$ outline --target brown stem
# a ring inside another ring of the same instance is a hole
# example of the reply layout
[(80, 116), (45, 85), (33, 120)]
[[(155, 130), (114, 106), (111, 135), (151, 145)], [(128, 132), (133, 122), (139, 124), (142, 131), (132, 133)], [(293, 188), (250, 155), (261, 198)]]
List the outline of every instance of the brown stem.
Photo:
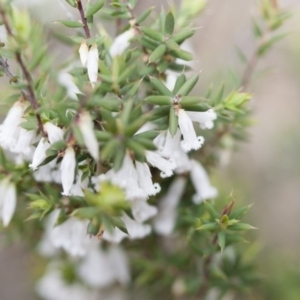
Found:
[(242, 90), (242, 91), (246, 91), (248, 88), (253, 73), (258, 60), (257, 50), (255, 52), (252, 56), (247, 65), (243, 75), (241, 84)]
[(83, 25), (83, 26), (87, 40), (88, 39), (91, 37), (90, 30), (88, 26), (87, 19), (86, 19), (84, 11), (81, 0), (77, 0), (77, 7), (79, 11)]
[[(32, 80), (29, 72), (24, 63), (20, 52), (18, 50), (15, 54), (16, 58), (17, 61), (22, 70), (22, 72), (27, 82), (28, 93), (23, 88), (21, 91), (22, 95), (29, 101), (35, 113), (39, 129), (41, 132), (43, 136), (48, 136), (47, 135), (44, 129), (40, 114), (36, 113), (36, 111), (39, 107), (39, 105), (35, 96), (34, 91), (32, 84)], [(0, 4), (0, 14), (1, 16), (8, 35), (12, 37), (14, 36), (6, 17), (5, 12), (2, 6)], [(5, 60), (1, 57), (0, 62), (1, 66), (3, 67), (6, 74), (9, 78), (11, 78), (15, 77), (12, 73), (9, 68), (9, 66)]]

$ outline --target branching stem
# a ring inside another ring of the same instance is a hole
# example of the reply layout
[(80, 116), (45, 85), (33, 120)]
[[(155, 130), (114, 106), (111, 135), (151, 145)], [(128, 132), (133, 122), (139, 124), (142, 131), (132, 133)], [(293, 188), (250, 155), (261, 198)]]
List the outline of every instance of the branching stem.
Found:
[[(48, 136), (47, 135), (44, 129), (40, 114), (35, 111), (39, 108), (39, 104), (35, 96), (31, 77), (29, 72), (22, 58), (21, 54), (18, 50), (15, 54), (16, 60), (19, 65), (20, 66), (25, 79), (27, 83), (28, 92), (23, 89), (21, 91), (22, 95), (29, 101), (35, 113), (39, 129), (41, 132), (43, 136)], [(0, 4), (0, 14), (2, 18), (3, 23), (9, 36), (14, 37), (12, 30), (10, 26), (6, 17), (5, 12), (2, 6)], [(5, 60), (1, 57), (0, 58), (0, 64), (3, 68), (7, 76), (11, 79), (15, 77), (12, 73), (9, 68), (9, 66)]]
[(84, 11), (81, 0), (77, 0), (77, 7), (79, 11), (83, 25), (83, 26), (87, 40), (88, 39), (91, 37), (90, 30), (88, 26), (87, 19), (86, 19)]

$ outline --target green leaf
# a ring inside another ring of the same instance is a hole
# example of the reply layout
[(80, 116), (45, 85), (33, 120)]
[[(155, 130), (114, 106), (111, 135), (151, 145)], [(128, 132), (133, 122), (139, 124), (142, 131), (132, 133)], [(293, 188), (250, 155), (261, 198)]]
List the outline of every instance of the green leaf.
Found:
[(158, 149), (157, 148), (154, 144), (153, 141), (145, 138), (134, 136), (134, 140), (135, 140), (144, 147), (148, 150), (154, 151)]
[(77, 7), (76, 1), (74, 0), (67, 0), (65, 1), (73, 7)]
[(101, 222), (100, 218), (96, 217), (94, 217), (90, 222), (88, 225), (87, 232), (88, 234), (96, 236), (99, 232), (101, 224)]
[(127, 147), (133, 151), (134, 151), (134, 153), (140, 156), (144, 156), (145, 154), (145, 152), (146, 148), (140, 143), (139, 143), (137, 139), (133, 139), (131, 138), (127, 140), (126, 139), (126, 143)]
[(175, 109), (172, 107), (171, 107), (169, 115), (169, 130), (172, 136), (174, 136), (176, 133), (178, 129), (178, 118), (175, 112)]
[(199, 78), (199, 75), (197, 74), (195, 74), (187, 80), (179, 90), (177, 94), (182, 96), (187, 96), (194, 87), (196, 84)]
[(113, 139), (109, 141), (108, 141), (105, 145), (101, 152), (101, 156), (103, 160), (109, 159), (110, 158), (114, 156), (114, 155), (118, 149), (119, 145), (119, 141), (115, 140), (117, 139)]
[(212, 223), (207, 223), (200, 226), (201, 227), (196, 228), (196, 230), (209, 231), (214, 231), (220, 228), (219, 224), (218, 224), (215, 222), (210, 222)]
[(172, 98), (169, 96), (153, 95), (154, 96), (149, 96), (145, 98), (145, 101), (155, 105), (163, 106), (164, 105), (172, 105)]
[(128, 234), (128, 232), (124, 222), (118, 217), (114, 217), (112, 218), (113, 220), (113, 224), (122, 231), (127, 234)]
[(154, 77), (150, 77), (150, 80), (151, 84), (156, 90), (157, 91), (162, 95), (167, 96), (171, 96), (171, 97), (173, 96), (170, 90), (158, 79)]
[(63, 140), (56, 142), (52, 144), (50, 148), (56, 151), (59, 151), (65, 149), (67, 144), (65, 144), (67, 143)]
[(20, 126), (25, 129), (29, 131), (29, 130), (33, 130), (37, 129), (37, 122), (36, 118), (32, 117), (31, 118), (27, 118), (27, 120), (26, 121), (21, 123)]
[(284, 34), (279, 34), (271, 38), (267, 41), (260, 47), (259, 46), (258, 52), (257, 52), (259, 56), (264, 55), (273, 45), (275, 43), (278, 41), (279, 41), (286, 37), (289, 33), (282, 33)]
[(125, 127), (124, 132), (126, 136), (131, 136), (140, 129), (142, 125), (143, 125), (148, 121), (149, 117), (146, 115), (144, 115), (133, 122), (129, 124)]
[(165, 31), (167, 34), (171, 36), (173, 34), (175, 23), (175, 21), (173, 13), (170, 11), (167, 15), (165, 21)]
[(169, 104), (168, 106), (162, 106), (154, 108), (150, 113), (149, 118), (149, 120), (156, 120), (169, 115), (170, 108)]
[(212, 204), (207, 201), (202, 202), (204, 203), (205, 208), (208, 212), (210, 216), (213, 220), (217, 219), (220, 215), (213, 206)]
[(156, 41), (160, 42), (164, 42), (164, 35), (161, 33), (155, 30), (151, 29), (147, 27), (140, 27), (140, 30), (148, 37)]
[(134, 104), (132, 99), (131, 99), (127, 101), (126, 101), (124, 106), (123, 111), (121, 115), (121, 120), (124, 125), (127, 125), (129, 121), (131, 113), (132, 113), (133, 108), (133, 104)]
[(186, 28), (188, 29), (184, 29), (177, 33), (172, 36), (172, 38), (176, 43), (180, 44), (187, 39), (195, 34), (196, 30), (194, 29), (190, 29)]
[(180, 49), (181, 50), (173, 50), (170, 52), (174, 57), (179, 58), (186, 61), (192, 61), (193, 59), (193, 55), (190, 53), (184, 50)]
[(220, 231), (219, 233), (218, 231), (218, 245), (220, 246), (221, 250), (222, 253), (225, 247), (226, 241), (226, 235), (224, 231)]
[(65, 0), (68, 4), (75, 8), (76, 7), (77, 7), (76, 1), (74, 0)]
[(95, 132), (96, 137), (98, 141), (104, 142), (108, 141), (112, 138), (112, 134), (110, 132), (102, 131), (95, 130), (94, 132)]
[(149, 61), (150, 63), (155, 62), (162, 58), (162, 57), (165, 53), (167, 48), (165, 44), (160, 44), (151, 54), (149, 57)]
[(98, 96), (89, 101), (88, 104), (89, 105), (94, 105), (107, 110), (115, 112), (119, 112), (120, 111), (121, 101), (118, 99), (109, 99)]
[(228, 226), (228, 230), (239, 231), (245, 231), (249, 230), (258, 229), (254, 227), (249, 224), (243, 223), (238, 223), (231, 226)]
[(169, 50), (180, 51), (180, 47), (173, 39), (169, 39), (166, 43), (167, 46)]
[(58, 22), (66, 26), (66, 27), (73, 28), (81, 28), (83, 27), (83, 23), (78, 21), (64, 20), (58, 20), (60, 21), (56, 21)]
[(97, 2), (90, 7), (87, 11), (85, 15), (87, 17), (93, 16), (96, 13), (104, 6), (105, 2), (105, 0), (97, 0)]
[(245, 215), (252, 206), (253, 205), (247, 205), (249, 206), (242, 207), (236, 210), (235, 211), (230, 213), (230, 218), (233, 219), (239, 219)]
[[(72, 212), (71, 216), (73, 216), (77, 217), (81, 219), (88, 219), (90, 220), (94, 218), (99, 212), (96, 209), (95, 211), (95, 207), (84, 207), (77, 209)], [(98, 228), (99, 230), (99, 227)]]
[(207, 100), (201, 97), (195, 96), (185, 96), (180, 99), (180, 104), (182, 105), (191, 106), (196, 105), (204, 101), (205, 101)]
[(174, 95), (178, 94), (179, 89), (181, 88), (186, 81), (186, 79), (185, 74), (180, 74), (177, 78), (173, 91), (173, 94), (176, 94)]
[(118, 150), (115, 156), (113, 166), (114, 170), (117, 171), (122, 167), (122, 165), (126, 152), (125, 148), (121, 146)]
[(159, 132), (160, 131), (151, 130), (149, 131), (147, 131), (139, 133), (135, 135), (136, 138), (140, 138), (153, 140), (154, 139), (158, 136)]
[(137, 24), (139, 24), (143, 22), (150, 14), (154, 8), (154, 7), (155, 6), (151, 7), (148, 9), (137, 18)]
[(252, 19), (252, 24), (253, 30), (255, 37), (259, 38), (260, 37), (262, 36), (262, 31), (255, 19)]
[(218, 93), (214, 99), (213, 101), (213, 105), (216, 105), (220, 104), (223, 98), (225, 86), (225, 84), (223, 83), (220, 88)]

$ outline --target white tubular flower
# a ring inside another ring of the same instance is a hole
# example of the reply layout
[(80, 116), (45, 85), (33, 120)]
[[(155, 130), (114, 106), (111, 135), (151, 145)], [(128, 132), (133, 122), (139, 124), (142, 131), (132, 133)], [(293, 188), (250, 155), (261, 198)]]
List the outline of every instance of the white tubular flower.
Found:
[(118, 55), (122, 55), (125, 51), (130, 45), (130, 39), (132, 39), (135, 35), (135, 30), (132, 28), (124, 32), (115, 38), (111, 46), (110, 47), (109, 52), (112, 58)]
[(82, 175), (83, 173), (80, 169), (76, 177), (76, 182), (73, 184), (71, 189), (70, 192), (71, 195), (74, 196), (84, 197), (83, 189), (87, 189), (88, 187), (88, 178), (85, 178), (82, 182)]
[(161, 189), (159, 184), (158, 183), (154, 183), (153, 185), (152, 179), (152, 175), (149, 166), (145, 163), (137, 162), (136, 160), (136, 169), (138, 176), (138, 182), (141, 189), (145, 191), (148, 196), (153, 196), (160, 192)]
[(88, 59), (89, 49), (87, 45), (85, 40), (83, 40), (79, 49), (79, 53), (81, 62), (83, 66), (85, 66), (87, 62)]
[(177, 216), (177, 208), (184, 191), (186, 183), (186, 178), (178, 177), (173, 181), (168, 190), (167, 194), (160, 199), (158, 207), (158, 212), (157, 216), (153, 219), (154, 230), (159, 234), (163, 235), (167, 235), (171, 234), (174, 228), (176, 222)]
[(6, 117), (3, 123), (0, 128), (0, 143), (1, 147), (7, 150), (9, 150), (14, 147), (17, 140), (20, 127), (19, 126), (23, 121), (23, 115), (27, 105), (24, 101), (20, 101), (15, 102), (8, 112)]
[(201, 136), (197, 137), (191, 120), (185, 110), (181, 109), (179, 109), (178, 114), (178, 122), (181, 132), (183, 136), (183, 140), (181, 143), (182, 149), (186, 152), (188, 152), (192, 150), (197, 150), (202, 146), (204, 142), (204, 138)]
[(32, 162), (29, 166), (32, 170), (36, 170), (41, 163), (45, 160), (46, 156), (46, 152), (50, 146), (50, 144), (44, 139), (46, 138), (41, 138), (41, 139), (34, 152)]
[(202, 165), (198, 162), (194, 160), (191, 160), (192, 167), (191, 170), (190, 174), (192, 182), (196, 191), (196, 193), (193, 197), (193, 201), (196, 205), (207, 199), (211, 199), (217, 197), (218, 193), (217, 189), (210, 184), (210, 181), (208, 176), (205, 170)]
[(213, 121), (217, 119), (217, 115), (213, 109), (210, 109), (205, 112), (194, 112), (188, 111), (186, 112), (188, 116), (189, 116), (191, 120), (200, 124), (201, 129), (211, 129), (214, 127), (214, 123)]
[(38, 168), (39, 169), (32, 173), (34, 177), (37, 182), (54, 182), (60, 184), (61, 184), (61, 177), (59, 167), (57, 164), (57, 158), (55, 158), (55, 159), (48, 163)]
[(176, 162), (176, 165), (175, 172), (179, 174), (184, 173), (189, 171), (191, 167), (190, 161), (188, 155), (183, 150), (180, 145), (181, 139), (181, 133), (179, 128), (173, 138), (168, 130), (167, 132), (164, 144), (160, 147), (160, 155), (167, 158), (172, 158), (172, 161)]
[(109, 231), (104, 231), (102, 238), (102, 239), (112, 243), (117, 243), (117, 244), (121, 242), (124, 238), (128, 237), (129, 236), (118, 228), (116, 226), (112, 233), (108, 232)]
[(13, 183), (8, 179), (3, 179), (0, 183), (0, 219), (2, 219), (3, 225), (5, 227), (7, 227), (11, 220), (15, 210), (16, 206), (17, 197), (16, 192), (16, 187), (14, 183)]
[(96, 291), (92, 291), (84, 286), (78, 283), (74, 283), (70, 284), (71, 283), (66, 282), (62, 274), (61, 264), (52, 264), (48, 268), (45, 275), (38, 281), (36, 288), (37, 293), (43, 298), (41, 299), (50, 300), (87, 300), (87, 299), (91, 300), (95, 300), (99, 299), (99, 295)]
[(96, 288), (104, 288), (118, 282), (121, 284), (126, 286), (130, 281), (129, 268), (127, 258), (123, 250), (116, 246), (112, 246), (105, 250), (100, 248), (95, 245), (90, 249), (85, 257), (79, 266), (78, 270), (78, 274), (85, 283), (91, 287)]
[(91, 46), (91, 47), (88, 54), (87, 65), (88, 76), (91, 83), (92, 87), (94, 87), (94, 84), (97, 82), (98, 78), (98, 70), (99, 56), (98, 49), (96, 44), (95, 44)]
[(48, 137), (50, 144), (52, 144), (59, 141), (63, 140), (63, 130), (59, 127), (55, 125), (50, 122), (46, 122), (44, 125), (44, 129), (45, 129), (48, 135)]
[(65, 88), (67, 92), (68, 97), (74, 100), (78, 100), (77, 94), (82, 94), (82, 93), (74, 82), (73, 79), (72, 75), (66, 72), (63, 71), (58, 74), (58, 80), (59, 84)]
[(134, 220), (133, 220), (125, 214), (121, 217), (127, 229), (129, 237), (129, 239), (140, 239), (150, 234), (151, 230), (151, 226), (146, 224), (142, 224)]
[(144, 190), (140, 188), (138, 180), (138, 176), (137, 171), (128, 153), (126, 153), (123, 162), (121, 169), (116, 172), (111, 169), (105, 174), (101, 174), (97, 179), (101, 182), (105, 181), (109, 181), (125, 190), (127, 200), (131, 200), (143, 198), (147, 198), (148, 194)]
[(172, 159), (168, 160), (167, 160), (162, 157), (157, 153), (153, 151), (146, 151), (145, 156), (146, 154), (146, 158), (149, 164), (155, 167), (161, 171), (160, 176), (163, 178), (169, 177), (173, 175), (173, 171), (176, 167), (176, 165), (174, 161)]
[(16, 153), (21, 154), (28, 158), (31, 154), (32, 156), (33, 149), (32, 144), (31, 146), (33, 140), (36, 133), (36, 131), (32, 130), (25, 130), (24, 128), (20, 128), (19, 136), (17, 140), (15, 145), (10, 149), (13, 153)]
[(95, 135), (94, 130), (94, 125), (91, 117), (89, 113), (85, 111), (84, 111), (80, 113), (79, 117), (78, 126), (82, 134), (83, 139), (86, 147), (91, 155), (94, 159), (96, 161), (100, 160), (99, 159), (99, 149), (98, 142)]
[(134, 200), (132, 203), (132, 213), (135, 220), (141, 223), (151, 218), (157, 214), (157, 208), (148, 204), (146, 199), (142, 199), (140, 200)]
[(61, 224), (56, 226), (49, 230), (49, 238), (53, 246), (58, 249), (61, 248), (74, 257), (79, 256), (84, 256), (87, 252), (88, 247), (92, 241), (87, 234), (87, 229), (89, 222), (88, 220), (80, 220), (74, 217), (72, 217), (67, 220)]
[(171, 91), (174, 89), (176, 81), (179, 75), (179, 73), (169, 70), (168, 70), (165, 72), (166, 76), (165, 86)]
[(63, 188), (62, 196), (63, 195), (68, 196), (70, 195), (70, 191), (72, 187), (74, 181), (75, 175), (76, 161), (74, 148), (70, 146), (65, 150), (65, 154), (62, 160), (61, 165), (61, 180)]

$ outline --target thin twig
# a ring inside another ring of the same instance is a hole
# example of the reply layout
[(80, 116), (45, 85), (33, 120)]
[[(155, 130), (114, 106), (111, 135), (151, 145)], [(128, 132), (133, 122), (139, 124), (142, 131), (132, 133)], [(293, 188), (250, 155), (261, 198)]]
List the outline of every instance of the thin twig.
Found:
[(248, 62), (248, 63), (244, 72), (241, 83), (241, 87), (242, 91), (246, 91), (247, 90), (249, 85), (251, 81), (252, 75), (255, 69), (258, 59), (257, 51), (255, 51), (255, 52), (252, 56)]
[(84, 11), (81, 0), (77, 0), (77, 7), (79, 11), (83, 25), (83, 26), (87, 40), (88, 39), (91, 37), (90, 30), (88, 26), (87, 19), (86, 19)]
[[(32, 80), (29, 72), (24, 63), (20, 52), (18, 51), (15, 53), (16, 59), (22, 70), (24, 76), (27, 83), (28, 92), (23, 89), (21, 91), (22, 95), (29, 101), (35, 113), (37, 120), (39, 129), (41, 132), (43, 136), (48, 136), (47, 135), (44, 129), (40, 114), (36, 113), (36, 111), (39, 107), (39, 105), (35, 96), (34, 91), (32, 84)], [(2, 18), (3, 22), (3, 23), (9, 36), (13, 37), (14, 36), (6, 17), (5, 12), (2, 6), (0, 4), (0, 14)], [(16, 78), (10, 70), (8, 64), (1, 56), (0, 63), (4, 70), (6, 74), (10, 79), (15, 78)]]
[[(215, 253), (212, 253), (205, 258), (203, 265), (203, 272), (202, 279), (203, 283), (200, 288), (198, 292), (198, 297), (200, 297), (196, 299), (203, 299), (207, 292), (209, 287), (210, 272), (210, 268), (214, 254)], [(233, 198), (223, 209), (220, 215), (220, 220), (225, 215), (229, 215), (232, 209), (235, 202)], [(212, 239), (211, 243), (213, 247), (217, 246), (218, 237), (218, 233), (215, 233)]]

